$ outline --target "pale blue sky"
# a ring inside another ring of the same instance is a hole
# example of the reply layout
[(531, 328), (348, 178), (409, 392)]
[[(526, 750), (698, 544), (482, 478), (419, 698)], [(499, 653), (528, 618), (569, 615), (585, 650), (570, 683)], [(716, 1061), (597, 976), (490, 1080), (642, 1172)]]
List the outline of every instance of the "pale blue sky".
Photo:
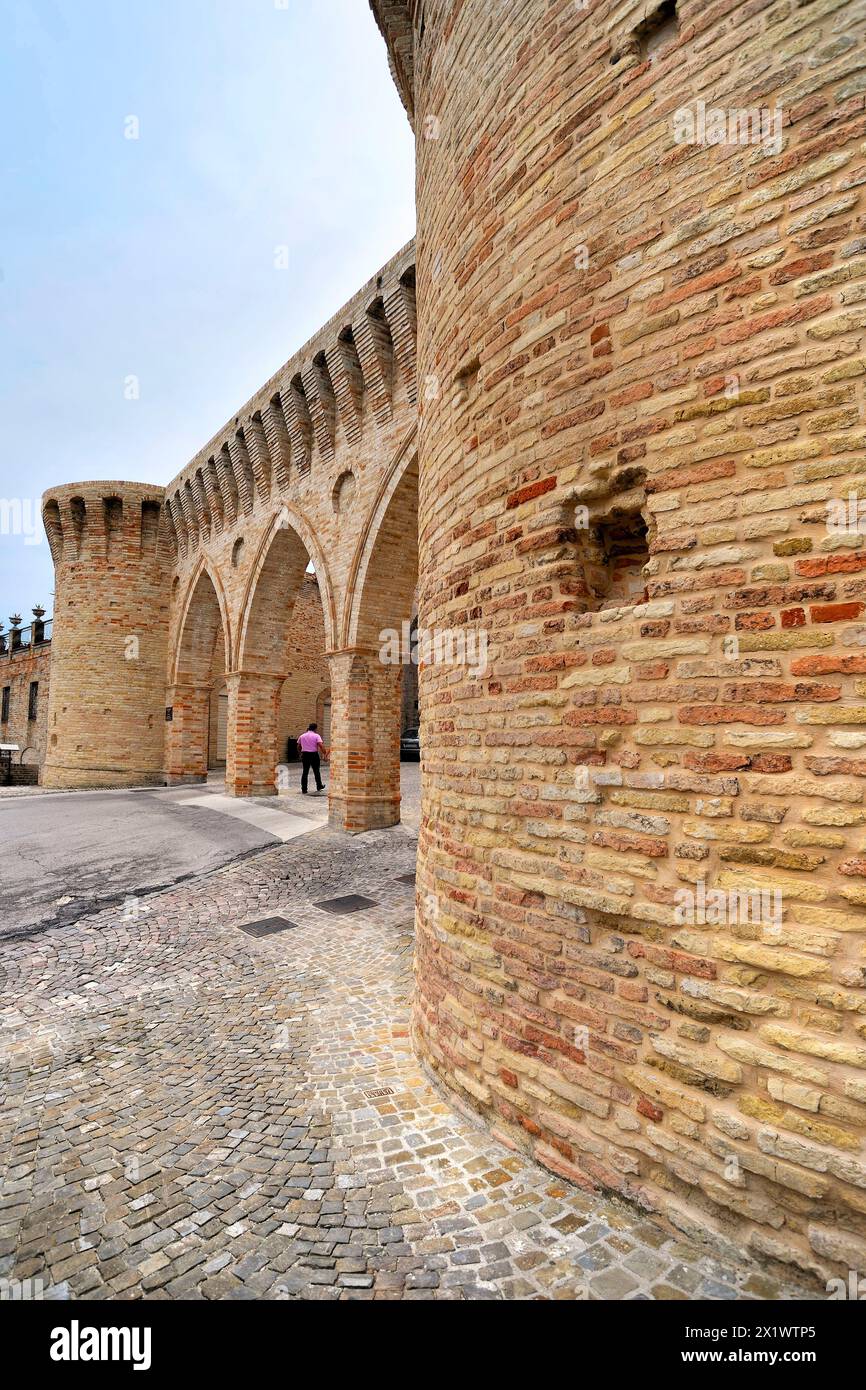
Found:
[[(38, 499), (47, 486), (102, 477), (165, 483), (284, 360), (414, 233), (412, 136), (388, 71), (385, 48), (364, 0), (2, 0), (3, 38), (0, 54), (0, 404), (3, 421), (0, 498)], [(53, 574), (47, 542), (0, 534), (0, 621), (41, 601), (50, 609)], [(125, 400), (124, 380), (139, 377), (140, 400)], [(290, 268), (275, 269), (275, 247), (288, 246)], [(123, 138), (128, 116), (139, 118), (140, 139)]]

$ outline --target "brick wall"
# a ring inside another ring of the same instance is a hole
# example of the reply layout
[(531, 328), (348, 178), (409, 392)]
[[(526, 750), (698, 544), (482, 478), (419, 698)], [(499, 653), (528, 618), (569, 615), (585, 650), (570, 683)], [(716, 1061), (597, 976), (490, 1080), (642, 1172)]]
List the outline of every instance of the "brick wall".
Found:
[[(864, 7), (840, 1), (679, 4), (679, 28), (646, 51), (648, 4), (424, 0), (417, 5), (414, 61), (406, 57), (407, 6), (375, 3), (418, 134), (420, 381), (420, 516), (421, 624), (489, 634), (487, 676), (434, 664), (422, 671), (423, 807), (419, 865), (416, 1043), (423, 1058), (507, 1138), (584, 1187), (618, 1190), (701, 1241), (707, 1234), (816, 1271), (866, 1267), (866, 757), (866, 552), (860, 531), (830, 533), (827, 503), (863, 492), (866, 310)], [(782, 107), (781, 148), (677, 142), (677, 110)], [(638, 602), (604, 601), (605, 535), (622, 520), (644, 519), (649, 557)], [(728, 899), (706, 916), (702, 888), (765, 890), (757, 921)]]
[[(225, 654), (229, 730), (226, 787), (232, 793), (264, 795), (274, 790), (274, 767), (285, 755), (286, 738), (322, 716), (326, 691), (333, 693), (331, 812), (333, 823), (355, 830), (399, 819), (399, 719), (378, 676), (379, 632), (410, 618), (417, 565), (417, 517), (414, 248), (411, 244), (389, 262), (241, 408), (166, 488), (169, 528), (174, 547), (168, 645), (168, 703), (175, 710), (165, 753), (169, 780), (189, 780), (204, 776), (210, 703), (211, 742), (215, 715), (209, 667), (195, 646), (199, 632), (210, 656), (215, 640)], [(364, 729), (348, 734), (349, 708), (364, 710)], [(311, 559), (315, 569), (318, 596), (304, 576)], [(349, 677), (363, 670), (361, 687)]]
[(282, 690), (278, 720), (279, 748), (284, 756), (288, 737), (296, 737), (312, 722), (318, 722), (322, 731), (324, 696), (330, 689), (330, 674), (325, 651), (325, 639), (321, 597), (315, 576), (307, 574), (295, 605), (288, 641), (289, 675)]
[(125, 482), (74, 483), (50, 491), (43, 500), (43, 516), (55, 566), (56, 586), (46, 753), (41, 780), (45, 786), (65, 787), (162, 783), (164, 776), (164, 756), (166, 643), (169, 606), (169, 550), (162, 488)]

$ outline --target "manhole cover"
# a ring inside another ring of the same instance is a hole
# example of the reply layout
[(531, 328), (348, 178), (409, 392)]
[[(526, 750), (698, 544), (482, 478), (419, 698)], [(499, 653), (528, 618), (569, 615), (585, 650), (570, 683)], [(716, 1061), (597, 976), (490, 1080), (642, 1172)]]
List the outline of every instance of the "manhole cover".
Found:
[(318, 909), (337, 915), (352, 913), (376, 905), (375, 901), (361, 895), (351, 894), (314, 904)]
[(240, 928), (244, 933), (257, 938), (266, 936), (289, 929), (295, 928), (299, 925), (285, 918), (273, 917), (242, 925)]
[(416, 874), (413, 872), (410, 873), (399, 875), (397, 881), (401, 882), (415, 884)]

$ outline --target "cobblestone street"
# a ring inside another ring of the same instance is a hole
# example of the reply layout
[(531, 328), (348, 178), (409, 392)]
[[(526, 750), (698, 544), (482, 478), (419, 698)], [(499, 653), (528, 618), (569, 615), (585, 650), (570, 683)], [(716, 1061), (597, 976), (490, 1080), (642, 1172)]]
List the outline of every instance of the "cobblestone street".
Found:
[[(141, 901), (131, 921), (108, 909), (66, 927), (51, 927), (0, 945), (2, 1050), (0, 1276), (44, 1281), (46, 1298), (654, 1299), (815, 1297), (815, 1290), (787, 1288), (735, 1256), (722, 1260), (672, 1238), (635, 1210), (573, 1189), (507, 1148), (445, 1102), (413, 1060), (409, 1038), (415, 840), (408, 829), (379, 832), (355, 839), (322, 829)], [(348, 893), (365, 895), (375, 905), (337, 916), (315, 905)], [(259, 938), (241, 931), (241, 924), (280, 915), (297, 925)]]

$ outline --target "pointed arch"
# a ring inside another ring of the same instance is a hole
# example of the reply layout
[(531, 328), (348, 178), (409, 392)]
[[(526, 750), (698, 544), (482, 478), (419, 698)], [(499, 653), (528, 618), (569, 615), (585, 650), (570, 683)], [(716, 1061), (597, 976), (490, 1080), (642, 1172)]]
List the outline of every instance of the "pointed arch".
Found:
[[(260, 545), (245, 588), (240, 613), (236, 651), (236, 670), (245, 670), (253, 656), (258, 664), (263, 654), (268, 662), (261, 670), (277, 670), (272, 661), (275, 652), (261, 650), (280, 640), (283, 626), (290, 620), (291, 606), (286, 609), (285, 599), (293, 601), (308, 563), (312, 563), (318, 581), (322, 604), (326, 649), (331, 649), (335, 643), (336, 615), (332, 586), (326, 559), (314, 531), (305, 518), (291, 504), (284, 504), (275, 515)], [(256, 630), (261, 622), (266, 628)]]
[(347, 649), (369, 640), (372, 633), (383, 626), (396, 624), (411, 615), (412, 598), (417, 582), (417, 526), (418, 482), (417, 425), (413, 427), (402, 444), (381, 484), (362, 531), (349, 571), (341, 634), (341, 647)]
[[(204, 555), (196, 565), (188, 583), (178, 625), (169, 682), (199, 684), (209, 676), (217, 635), (222, 632), (224, 648), (224, 671), (230, 670), (232, 644), (231, 621), (224, 589), (218, 571)], [(208, 637), (211, 638), (206, 670), (203, 666)]]

